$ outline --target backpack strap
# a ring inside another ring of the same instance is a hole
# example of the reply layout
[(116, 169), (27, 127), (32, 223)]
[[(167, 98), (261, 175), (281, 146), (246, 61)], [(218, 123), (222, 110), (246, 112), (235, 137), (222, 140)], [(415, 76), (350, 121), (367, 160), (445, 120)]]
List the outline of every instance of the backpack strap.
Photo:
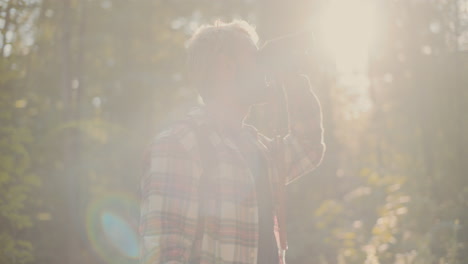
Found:
[[(202, 168), (203, 171), (200, 177), (199, 184), (199, 202), (197, 226), (194, 242), (192, 246), (191, 255), (189, 263), (194, 264), (200, 263), (201, 255), (201, 245), (204, 232), (207, 201), (207, 195), (209, 192), (209, 188), (208, 188), (210, 180), (213, 179), (214, 171), (214, 161), (216, 160), (215, 149), (209, 138), (209, 134), (207, 128), (203, 125), (198, 126), (192, 124), (196, 137), (199, 149)], [(196, 247), (200, 244), (200, 248)]]
[(284, 144), (281, 136), (277, 135), (274, 140), (275, 145), (276, 149), (276, 161), (279, 167), (279, 173), (280, 179), (278, 189), (278, 203), (277, 216), (279, 232), (279, 239), (281, 248), (280, 248), (284, 258), (285, 251), (288, 247), (287, 239), (286, 216), (286, 193), (287, 195), (286, 188), (286, 176), (285, 178), (286, 173), (284, 165)]

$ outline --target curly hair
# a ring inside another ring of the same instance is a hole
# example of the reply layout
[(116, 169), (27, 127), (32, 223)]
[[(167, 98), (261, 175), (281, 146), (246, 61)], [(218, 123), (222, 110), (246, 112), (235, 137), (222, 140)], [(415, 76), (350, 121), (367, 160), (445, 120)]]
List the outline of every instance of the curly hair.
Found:
[(187, 60), (186, 62), (188, 77), (203, 98), (210, 93), (209, 89), (210, 75), (213, 69), (217, 67), (215, 59), (221, 52), (229, 58), (234, 58), (239, 50), (247, 45), (258, 45), (258, 35), (254, 26), (243, 20), (237, 19), (227, 23), (217, 19), (213, 24), (205, 24), (197, 28), (186, 44)]

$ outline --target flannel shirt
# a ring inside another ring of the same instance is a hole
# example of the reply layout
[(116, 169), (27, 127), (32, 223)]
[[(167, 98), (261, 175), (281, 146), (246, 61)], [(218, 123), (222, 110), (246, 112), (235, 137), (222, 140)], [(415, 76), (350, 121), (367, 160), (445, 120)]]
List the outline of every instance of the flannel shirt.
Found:
[[(194, 242), (202, 264), (257, 264), (258, 238), (259, 223), (254, 177), (236, 144), (228, 137), (219, 132), (210, 122), (203, 107), (195, 107), (188, 113), (187, 120), (197, 126), (208, 125), (207, 135), (215, 150), (214, 177), (210, 178), (207, 196), (205, 200), (204, 232), (201, 241), (196, 241), (197, 223), (199, 211), (200, 190), (199, 182), (203, 172), (203, 164), (200, 158), (200, 151), (193, 125), (183, 122), (176, 123), (154, 137), (148, 146), (144, 161), (144, 173), (141, 179), (140, 236), (140, 264), (188, 264)], [(261, 134), (252, 126), (243, 124), (244, 131), (253, 136), (257, 145), (267, 161), (267, 169), (271, 184), (274, 208), (278, 212), (280, 188), (313, 170), (320, 164), (325, 148), (323, 141), (323, 128), (320, 120), (313, 130), (308, 132), (317, 134), (308, 138), (301, 138), (292, 131), (282, 139), (283, 146), (281, 153), (275, 148), (274, 141)], [(275, 215), (275, 235), (279, 250), (280, 263), (285, 264), (285, 251), (280, 244), (278, 221)], [(286, 174), (279, 176), (276, 157), (281, 157)]]

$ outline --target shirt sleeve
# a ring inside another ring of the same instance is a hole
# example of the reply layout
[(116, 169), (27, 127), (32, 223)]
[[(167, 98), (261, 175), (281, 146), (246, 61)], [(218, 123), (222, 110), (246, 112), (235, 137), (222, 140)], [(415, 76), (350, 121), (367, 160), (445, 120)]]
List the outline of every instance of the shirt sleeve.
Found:
[(195, 237), (198, 214), (198, 184), (201, 167), (198, 161), (187, 151), (182, 146), (176, 138), (168, 137), (155, 141), (149, 145), (144, 161), (144, 173), (141, 179), (140, 228), (140, 264), (184, 264), (188, 262)]
[(325, 149), (325, 143), (320, 139), (312, 140), (304, 139), (295, 135), (293, 132), (284, 137), (283, 140), (283, 157), (285, 168), (284, 172), (286, 173), (286, 184), (290, 183), (304, 175), (316, 169), (320, 165), (324, 155)]

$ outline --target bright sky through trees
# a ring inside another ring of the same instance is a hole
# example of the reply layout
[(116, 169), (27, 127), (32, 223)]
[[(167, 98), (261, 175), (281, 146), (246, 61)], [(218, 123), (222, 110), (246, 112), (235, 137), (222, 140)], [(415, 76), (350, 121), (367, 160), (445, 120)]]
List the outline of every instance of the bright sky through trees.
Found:
[(335, 63), (337, 74), (337, 85), (343, 88), (346, 95), (357, 98), (354, 102), (350, 104), (346, 112), (349, 113), (348, 119), (359, 117), (360, 113), (369, 111), (372, 105), (369, 96), (368, 59), (369, 52), (372, 45), (375, 40), (377, 27), (376, 14), (377, 10), (373, 1), (369, 0), (334, 0), (328, 2), (321, 11), (319, 17), (318, 40), (327, 56), (332, 57)]
[(318, 34), (321, 44), (329, 54), (335, 58), (338, 72), (347, 72), (352, 70), (363, 71), (367, 63), (369, 49), (375, 37), (376, 23), (376, 9), (372, 1), (368, 0), (332, 0), (323, 9), (320, 14), (319, 21), (320, 25)]

